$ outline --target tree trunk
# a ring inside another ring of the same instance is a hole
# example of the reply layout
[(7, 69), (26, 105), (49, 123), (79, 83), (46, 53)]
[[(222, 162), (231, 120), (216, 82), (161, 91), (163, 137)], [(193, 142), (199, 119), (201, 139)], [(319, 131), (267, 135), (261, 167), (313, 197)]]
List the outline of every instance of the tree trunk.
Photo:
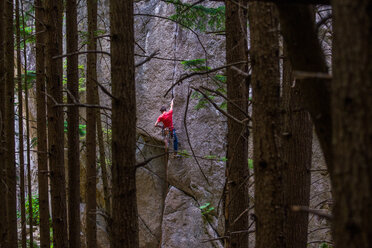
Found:
[(136, 109), (135, 86), (134, 47), (134, 31), (133, 8), (133, 0), (124, 1), (118, 0), (111, 0), (110, 10), (111, 36), (111, 60), (112, 90), (114, 98), (112, 101), (112, 175), (113, 179), (112, 188), (112, 231), (111, 248), (125, 247), (126, 248), (134, 248), (139, 247), (138, 226), (138, 218), (136, 198), (136, 171), (135, 167), (136, 127)]
[(29, 232), (30, 236), (29, 241), (33, 246), (33, 214), (32, 191), (31, 172), (30, 139), (30, 134), (29, 111), (29, 98), (27, 78), (27, 55), (26, 30), (25, 32), (26, 25), (25, 21), (23, 4), (21, 4), (22, 17), (23, 21), (23, 34), (24, 32), (23, 40), (24, 50), (23, 48), (24, 62), (24, 67), (25, 75), (24, 73), (25, 101), (26, 123), (26, 134), (27, 156), (27, 163), (28, 197), (28, 201), (29, 227)]
[(334, 170), (331, 176), (334, 201), (332, 230), (335, 246), (339, 248), (372, 247), (372, 216), (371, 212), (372, 206), (372, 170), (371, 165), (372, 155), (372, 64), (370, 60), (372, 56), (372, 37), (371, 28), (372, 24), (371, 9), (371, 0), (365, 0), (359, 1), (345, 0), (343, 1), (333, 1), (334, 17), (333, 76), (332, 89), (333, 145)]
[(25, 188), (24, 153), (24, 137), (23, 132), (24, 134), (23, 121), (23, 95), (21, 63), (21, 47), (20, 26), (19, 1), (17, 0), (16, 3), (16, 10), (15, 8), (16, 16), (16, 43), (17, 59), (16, 57), (17, 65), (17, 72), (18, 94), (18, 130), (19, 134), (18, 138), (19, 142), (19, 175), (20, 181), (19, 179), (20, 185), (19, 184), (20, 191), (20, 200), (21, 222), (21, 242), (22, 248), (26, 248), (27, 235), (26, 230), (26, 220), (25, 197)]
[(6, 170), (7, 175), (6, 179), (7, 193), (7, 218), (8, 224), (7, 229), (7, 243), (6, 247), (13, 248), (17, 248), (18, 239), (17, 236), (17, 217), (16, 213), (17, 209), (16, 198), (16, 174), (15, 151), (15, 143), (14, 136), (15, 138), (14, 125), (14, 59), (14, 41), (13, 22), (14, 6), (13, 1), (5, 1), (5, 35), (5, 59), (5, 87), (6, 91), (5, 106), (5, 130), (6, 152)]
[(312, 147), (312, 143), (313, 131), (309, 113), (304, 109), (302, 104), (298, 86), (301, 82), (297, 81), (294, 86), (291, 66), (288, 59), (284, 57), (283, 68), (283, 86), (282, 93), (283, 115), (282, 146), (283, 162), (284, 200), (286, 215), (284, 229), (284, 236), (286, 247), (291, 248), (307, 248), (308, 220), (308, 212), (295, 212), (291, 211), (291, 206), (309, 206), (310, 196), (311, 167)]
[(279, 55), (278, 24), (277, 11), (274, 5), (269, 3), (249, 3), (249, 15), (251, 46), (252, 81), (253, 99), (253, 134), (254, 156), (255, 194), (256, 236), (256, 248), (284, 247), (283, 231), (284, 219), (283, 192), (282, 172), (283, 168), (282, 160), (280, 156), (280, 94), (279, 71)]
[[(69, 244), (71, 248), (73, 247), (80, 248), (80, 243), (80, 181), (79, 136), (79, 111), (78, 107), (69, 107), (67, 116), (68, 130), (68, 219)], [(67, 53), (72, 53), (78, 50), (77, 4), (76, 0), (68, 0), (66, 3), (66, 25), (67, 47)], [(68, 103), (73, 105), (75, 101), (79, 101), (79, 82), (78, 55), (74, 55), (67, 58), (67, 86), (69, 91), (72, 96), (68, 95)]]
[[(97, 134), (99, 149), (99, 161), (101, 169), (102, 175), (103, 190), (104, 194), (105, 208), (106, 213), (109, 218), (111, 217), (111, 204), (109, 182), (109, 176), (107, 168), (105, 150), (104, 143), (102, 126), (101, 115), (100, 109), (97, 109), (97, 120), (96, 118), (97, 124)], [(100, 103), (99, 97), (98, 88), (96, 88), (96, 103)], [(110, 226), (106, 223), (108, 228), (107, 233), (108, 231), (108, 236), (110, 236)]]
[[(327, 72), (327, 68), (314, 25), (313, 10), (312, 6), (308, 6), (292, 4), (278, 4), (281, 28), (284, 40), (287, 45), (288, 56), (290, 60), (293, 70), (311, 72)], [(310, 114), (324, 154), (327, 165), (332, 174), (332, 138), (330, 134), (332, 133), (332, 125), (330, 103), (330, 99), (329, 80), (321, 78), (311, 78), (301, 80), (299, 87), (303, 105)]]
[[(86, 218), (86, 231), (87, 239), (86, 237), (87, 247), (95, 248), (97, 246), (96, 227), (96, 113), (96, 109), (92, 108), (87, 108), (87, 126), (86, 143), (87, 149), (86, 153), (87, 159), (86, 197), (87, 201)], [(97, 57), (96, 53), (88, 53), (87, 58), (87, 104), (95, 104), (97, 87), (96, 80), (97, 80), (96, 61)], [(97, 28), (97, 0), (87, 0), (88, 16), (88, 50), (96, 50), (96, 37), (95, 39)]]
[(58, 103), (62, 103), (62, 70), (61, 63), (52, 57), (62, 53), (61, 44), (62, 46), (62, 10), (61, 5), (58, 1), (46, 0), (45, 3), (46, 10), (45, 15), (45, 20), (47, 28), (46, 53), (46, 78), (47, 90), (50, 97), (48, 97), (48, 130), (50, 175), (51, 183), (53, 238), (54, 248), (64, 248), (68, 247), (67, 228), (66, 197), (65, 177), (64, 158), (64, 136), (63, 113), (63, 109), (55, 106), (54, 100)]
[(44, 51), (45, 45), (45, 34), (41, 32), (44, 30), (44, 8), (42, 0), (35, 0), (35, 6), (36, 4), (35, 13), (36, 19), (35, 23), (36, 29), (36, 81), (37, 115), (37, 138), (38, 170), (39, 198), (40, 232), (40, 248), (50, 248), (49, 212), (49, 194), (48, 185), (49, 176), (47, 158), (47, 143), (46, 122), (45, 77), (44, 59), (45, 55)]
[[(230, 233), (236, 231), (247, 230), (249, 223), (249, 217), (247, 209), (249, 208), (248, 180), (249, 176), (248, 157), (248, 140), (249, 132), (247, 128), (247, 121), (242, 124), (238, 123), (231, 119), (228, 119), (227, 150), (226, 183), (225, 214), (225, 232), (230, 238), (225, 240), (225, 247), (248, 247), (248, 240), (249, 236), (247, 232), (236, 234)], [(226, 63), (229, 64), (237, 62), (246, 61), (246, 63), (237, 66), (241, 71), (248, 72), (248, 56), (247, 33), (247, 10), (242, 7), (248, 5), (243, 1), (239, 1), (239, 5), (233, 1), (229, 0), (226, 3)], [(227, 98), (236, 105), (235, 106), (228, 101), (227, 110), (230, 115), (242, 121), (248, 116), (240, 111), (242, 110), (247, 113), (248, 107), (248, 89), (249, 87), (247, 77), (238, 73), (231, 68), (227, 68)]]
[[(5, 0), (0, 0), (0, 180), (5, 181), (6, 175), (6, 163), (4, 163), (5, 159), (6, 152), (5, 151), (6, 147), (5, 138), (5, 132), (4, 128), (6, 116), (5, 115), (5, 79), (4, 54), (5, 38), (4, 31), (5, 21), (4, 17), (5, 13)], [(6, 204), (0, 204), (0, 247), (5, 247), (6, 243), (7, 229), (7, 217)], [(0, 187), (0, 199), (6, 199), (6, 187)]]

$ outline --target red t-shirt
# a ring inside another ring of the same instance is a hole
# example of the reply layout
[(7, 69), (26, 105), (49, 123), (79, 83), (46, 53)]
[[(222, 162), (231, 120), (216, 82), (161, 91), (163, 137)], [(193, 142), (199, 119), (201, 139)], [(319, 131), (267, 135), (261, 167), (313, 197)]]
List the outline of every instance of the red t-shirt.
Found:
[(173, 123), (172, 118), (173, 110), (169, 110), (171, 111), (165, 112), (159, 116), (157, 120), (158, 122), (162, 122), (165, 128), (170, 128), (168, 129), (173, 130), (174, 126), (173, 128)]

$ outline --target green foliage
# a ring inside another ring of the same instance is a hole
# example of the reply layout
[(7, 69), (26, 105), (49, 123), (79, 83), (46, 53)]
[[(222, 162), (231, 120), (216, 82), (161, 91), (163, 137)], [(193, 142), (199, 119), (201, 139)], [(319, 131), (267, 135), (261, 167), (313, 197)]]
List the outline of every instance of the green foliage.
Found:
[[(39, 225), (40, 221), (39, 206), (39, 197), (37, 194), (32, 196), (32, 204), (33, 212), (32, 210), (33, 225)], [(29, 224), (29, 217), (30, 213), (29, 204), (29, 198), (27, 197), (25, 202), (26, 216), (26, 223)], [(17, 211), (17, 218), (21, 218), (21, 212), (19, 211)]]
[(199, 207), (199, 208), (201, 211), (202, 216), (209, 220), (210, 220), (210, 218), (214, 215), (216, 214), (214, 212), (215, 208), (208, 202), (206, 203)]
[(334, 247), (326, 243), (321, 243), (319, 247), (320, 248), (332, 248)]
[[(86, 125), (82, 124), (79, 124), (79, 133), (80, 137), (82, 137), (86, 135)], [(68, 125), (67, 121), (64, 121), (64, 132), (67, 133), (68, 129)]]
[(225, 29), (225, 7), (221, 6), (216, 8), (212, 8), (206, 7), (202, 5), (194, 5), (187, 3), (183, 3), (179, 0), (167, 0), (166, 2), (174, 5), (176, 12), (177, 13), (169, 17), (176, 21), (189, 28), (193, 28), (199, 30), (203, 32), (210, 31), (219, 31)]
[[(79, 31), (80, 36), (82, 41), (81, 44), (85, 45), (89, 44), (89, 33), (86, 31)], [(97, 29), (99, 30), (94, 31), (94, 37), (100, 36), (105, 34), (106, 32), (106, 30), (101, 29)]]
[(226, 157), (222, 157), (221, 156), (220, 161), (227, 162), (227, 158)]
[(181, 62), (181, 63), (184, 67), (185, 70), (194, 71), (207, 71), (211, 69), (211, 68), (206, 65), (206, 59), (196, 59), (192, 60), (186, 60)]
[[(31, 89), (33, 86), (35, 82), (36, 78), (36, 72), (31, 70), (29, 70), (25, 73), (27, 74), (21, 74), (21, 80), (22, 90)], [(24, 84), (25, 78), (26, 75), (27, 83), (27, 89), (25, 86), (25, 82)], [(18, 83), (16, 83), (15, 86), (15, 90), (18, 90)], [(18, 80), (17, 76), (16, 78), (13, 79), (17, 82)]]
[(33, 137), (35, 138), (32, 138), (30, 144), (30, 148), (33, 148), (37, 146), (37, 137)]
[(248, 159), (248, 167), (251, 169), (253, 169), (253, 160), (252, 159)]
[(180, 150), (182, 151), (178, 151), (178, 155), (180, 155), (187, 158), (191, 157), (191, 156), (187, 150)]
[[(85, 82), (86, 82), (85, 71), (85, 66), (83, 65), (78, 65), (79, 73), (80, 77), (79, 75), (79, 93), (84, 92), (86, 91)], [(63, 77), (63, 85), (66, 86), (67, 84), (67, 77), (65, 74)], [(65, 71), (67, 68), (67, 60), (64, 60), (63, 67)]]

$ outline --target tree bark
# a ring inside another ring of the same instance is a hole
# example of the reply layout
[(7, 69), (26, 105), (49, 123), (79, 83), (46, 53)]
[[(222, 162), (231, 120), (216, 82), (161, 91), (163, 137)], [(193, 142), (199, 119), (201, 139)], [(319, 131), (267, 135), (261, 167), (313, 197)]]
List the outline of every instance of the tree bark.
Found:
[(29, 229), (29, 241), (32, 246), (34, 242), (33, 239), (33, 209), (32, 194), (31, 171), (30, 140), (30, 134), (29, 111), (29, 98), (27, 78), (27, 55), (26, 30), (25, 32), (26, 25), (25, 21), (23, 4), (21, 4), (21, 10), (23, 22), (23, 43), (24, 47), (23, 51), (24, 59), (24, 68), (25, 74), (24, 73), (25, 96), (25, 101), (26, 123), (26, 130), (27, 160), (27, 165), (28, 195)]
[(341, 248), (372, 247), (372, 216), (371, 212), (372, 204), (372, 170), (371, 166), (372, 154), (372, 65), (370, 60), (372, 56), (372, 35), (371, 31), (372, 19), (370, 12), (372, 6), (369, 0), (356, 1), (345, 0), (343, 1), (333, 1), (334, 17), (333, 68), (332, 97), (333, 139), (334, 170), (331, 176), (334, 201), (332, 230), (335, 246)]
[[(5, 13), (5, 0), (0, 0), (0, 178), (2, 187), (0, 187), (0, 199), (6, 199), (6, 187), (4, 187), (4, 183), (6, 180), (6, 170), (5, 157), (6, 153), (5, 151), (6, 147), (5, 138), (5, 132), (4, 128), (6, 116), (5, 115), (5, 72), (4, 61), (5, 59), (4, 54), (5, 38), (4, 31), (5, 21), (4, 17)], [(7, 234), (7, 213), (6, 204), (0, 204), (0, 247), (5, 247)]]
[[(295, 212), (291, 211), (291, 206), (297, 205), (302, 206), (309, 206), (310, 198), (311, 165), (312, 149), (312, 143), (313, 131), (309, 113), (303, 107), (301, 103), (301, 98), (298, 87), (301, 82), (294, 83), (291, 66), (288, 59), (284, 57), (283, 68), (283, 81), (282, 98), (283, 112), (282, 149), (283, 164), (284, 200), (286, 215), (284, 229), (284, 236), (286, 247), (291, 248), (307, 248), (308, 220), (308, 212)], [(284, 51), (287, 49), (284, 44)]]
[(249, 3), (249, 20), (250, 26), (251, 48), (252, 81), (253, 99), (253, 111), (252, 115), (253, 123), (253, 141), (254, 149), (253, 154), (255, 182), (255, 205), (256, 227), (256, 248), (273, 248), (284, 247), (283, 231), (284, 219), (283, 192), (283, 182), (282, 174), (283, 166), (280, 154), (280, 94), (279, 71), (279, 55), (278, 22), (277, 12), (275, 5), (267, 3)]
[(7, 229), (7, 242), (6, 247), (13, 248), (17, 248), (18, 241), (17, 234), (17, 217), (16, 213), (17, 209), (16, 204), (16, 174), (15, 151), (15, 143), (14, 136), (15, 138), (14, 121), (14, 68), (14, 38), (13, 25), (14, 3), (11, 1), (5, 1), (5, 35), (5, 60), (5, 87), (6, 91), (5, 104), (5, 114), (6, 118), (5, 125), (6, 157), (5, 161), (7, 172), (6, 182), (7, 192), (7, 220), (8, 224)]
[[(97, 110), (93, 108), (87, 108), (87, 126), (86, 143), (87, 149), (86, 153), (87, 159), (86, 197), (87, 201), (86, 219), (87, 227), (86, 225), (87, 247), (95, 248), (97, 246), (96, 225), (96, 158), (96, 116)], [(87, 56), (87, 97), (86, 102), (89, 104), (96, 104), (97, 78), (96, 63), (97, 57), (97, 53), (89, 53)], [(88, 16), (88, 50), (96, 50), (97, 46), (96, 44), (97, 18), (97, 0), (87, 0)]]
[[(100, 109), (97, 109), (97, 120), (96, 118), (97, 124), (97, 134), (99, 150), (99, 161), (101, 169), (102, 175), (103, 190), (104, 194), (105, 208), (106, 213), (109, 217), (110, 219), (111, 213), (111, 202), (109, 181), (109, 176), (107, 168), (105, 150), (103, 134), (102, 125), (101, 114)], [(96, 88), (96, 103), (100, 102), (99, 97), (98, 88)], [(107, 232), (109, 233), (108, 236), (110, 236), (110, 227), (108, 224), (108, 228)]]
[(45, 34), (41, 31), (45, 31), (44, 22), (44, 6), (42, 0), (35, 0), (35, 15), (36, 19), (35, 23), (36, 29), (36, 80), (37, 128), (37, 140), (38, 168), (39, 200), (40, 234), (40, 248), (50, 248), (49, 212), (49, 189), (48, 191), (49, 184), (47, 154), (47, 144), (46, 121), (45, 71), (44, 65), (45, 61)]
[[(231, 237), (225, 240), (225, 247), (248, 247), (249, 236), (248, 232), (236, 234), (230, 234), (235, 231), (247, 230), (249, 225), (249, 216), (247, 210), (245, 214), (241, 215), (249, 206), (248, 180), (249, 176), (248, 157), (248, 140), (249, 132), (247, 128), (247, 122), (240, 124), (228, 118), (227, 151), (225, 214), (225, 235)], [(226, 3), (226, 63), (229, 64), (242, 61), (247, 61), (247, 63), (236, 66), (244, 72), (248, 72), (247, 17), (247, 10), (239, 6), (248, 6), (243, 1), (239, 1), (239, 5), (233, 1), (229, 0)], [(227, 96), (230, 100), (227, 105), (227, 112), (232, 116), (242, 121), (248, 117), (240, 111), (240, 108), (247, 113), (248, 109), (248, 89), (249, 87), (247, 77), (238, 73), (229, 67), (227, 70)], [(230, 104), (231, 101), (236, 105)]]
[(115, 98), (112, 101), (112, 175), (113, 179), (112, 190), (112, 231), (111, 248), (125, 247), (126, 248), (134, 248), (139, 247), (138, 226), (138, 216), (136, 198), (136, 171), (135, 167), (136, 127), (136, 109), (135, 86), (134, 47), (134, 31), (133, 8), (133, 0), (124, 1), (118, 0), (111, 0), (110, 10), (111, 36), (111, 56), (112, 91)]
[(63, 109), (55, 107), (54, 99), (57, 103), (62, 103), (62, 69), (61, 62), (52, 58), (62, 53), (62, 24), (62, 7), (60, 1), (46, 0), (45, 3), (46, 10), (45, 15), (45, 20), (47, 28), (46, 53), (46, 82), (48, 94), (52, 97), (48, 97), (48, 125), (49, 159), (51, 186), (51, 190), (53, 237), (54, 247), (59, 248), (64, 248), (68, 247), (67, 225), (66, 200), (66, 187), (64, 161), (64, 136), (63, 113)]
[(21, 242), (22, 248), (26, 248), (27, 235), (26, 230), (26, 220), (25, 197), (25, 170), (24, 165), (25, 167), (24, 158), (24, 137), (23, 132), (24, 134), (23, 119), (23, 95), (21, 63), (21, 47), (20, 26), (19, 1), (17, 0), (16, 3), (16, 10), (15, 8), (16, 16), (16, 45), (17, 59), (16, 57), (17, 65), (17, 69), (18, 103), (18, 130), (19, 134), (18, 138), (19, 142), (19, 175), (20, 201), (21, 223)]
[[(80, 161), (79, 157), (80, 153), (79, 140), (79, 111), (78, 107), (69, 107), (67, 116), (68, 130), (68, 214), (69, 226), (68, 230), (69, 234), (69, 246), (79, 248), (80, 246), (80, 233), (81, 229), (80, 224)], [(72, 53), (78, 51), (78, 38), (77, 15), (77, 4), (76, 0), (68, 0), (66, 3), (66, 25), (67, 47), (67, 53)], [(67, 86), (69, 91), (72, 96), (68, 95), (68, 103), (73, 105), (75, 101), (79, 101), (79, 82), (78, 55), (72, 55), (67, 58)]]
[[(281, 28), (284, 40), (287, 45), (288, 56), (294, 71), (320, 72), (327, 73), (328, 70), (325, 61), (316, 32), (312, 6), (307, 6), (283, 4), (278, 4)], [(312, 118), (325, 158), (330, 173), (332, 173), (332, 135), (332, 124), (330, 104), (330, 89), (328, 80), (320, 78), (303, 79), (299, 83), (299, 87), (303, 105), (309, 112)]]

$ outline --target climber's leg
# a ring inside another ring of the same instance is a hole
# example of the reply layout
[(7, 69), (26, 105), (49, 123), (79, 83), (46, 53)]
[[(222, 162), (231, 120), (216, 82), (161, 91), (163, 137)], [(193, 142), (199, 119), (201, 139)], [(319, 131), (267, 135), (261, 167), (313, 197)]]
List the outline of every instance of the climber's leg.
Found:
[(178, 141), (175, 129), (173, 129), (173, 142), (174, 152), (177, 153), (178, 149)]

